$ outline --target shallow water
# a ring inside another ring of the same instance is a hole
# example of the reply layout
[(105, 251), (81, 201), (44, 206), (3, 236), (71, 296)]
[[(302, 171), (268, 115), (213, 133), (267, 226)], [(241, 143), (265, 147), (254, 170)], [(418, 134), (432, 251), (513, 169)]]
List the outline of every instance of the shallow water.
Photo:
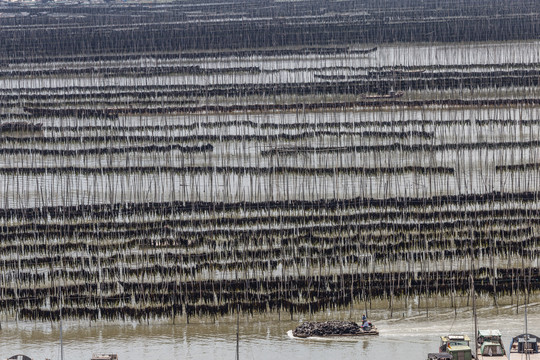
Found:
[[(474, 330), (470, 307), (457, 310), (457, 318), (452, 309), (442, 309), (437, 312), (431, 311), (429, 317), (420, 312), (394, 314), (394, 319), (384, 319), (390, 315), (385, 309), (368, 313), (380, 330), (380, 336), (357, 339), (294, 339), (287, 336), (287, 331), (295, 328), (301, 321), (310, 319), (295, 316), (292, 322), (287, 315), (279, 321), (276, 316), (260, 317), (240, 316), (240, 345), (239, 350), (241, 359), (275, 359), (279, 356), (291, 359), (415, 359), (425, 359), (428, 352), (437, 352), (440, 335), (465, 333), (472, 337)], [(177, 324), (165, 323), (114, 323), (102, 324), (75, 322), (64, 323), (64, 359), (90, 359), (92, 353), (110, 352), (118, 354), (120, 360), (175, 359), (235, 359), (236, 346), (236, 321), (234, 317), (227, 317), (214, 322), (186, 324), (185, 319), (179, 319)], [(60, 358), (59, 326), (48, 323), (11, 323), (3, 324), (1, 332), (0, 357), (6, 357), (18, 353), (24, 353), (37, 360), (47, 358), (52, 360)], [(524, 332), (524, 308), (520, 308), (517, 315), (515, 306), (499, 307), (499, 316), (493, 307), (478, 310), (478, 329), (498, 329), (502, 332), (505, 349), (509, 346), (512, 337)], [(530, 333), (540, 334), (540, 305), (529, 306), (528, 324)], [(317, 320), (323, 321), (335, 318), (347, 319), (349, 312), (334, 312), (315, 315)], [(359, 320), (361, 313), (355, 310), (352, 320)]]
[[(444, 165), (455, 168), (456, 174), (364, 176), (337, 174), (325, 177), (292, 175), (254, 176), (211, 173), (188, 175), (135, 174), (88, 175), (77, 173), (54, 175), (0, 175), (4, 207), (31, 207), (103, 203), (170, 201), (257, 201), (302, 199), (405, 196), (426, 197), (449, 193), (470, 194), (497, 191), (515, 192), (537, 190), (539, 178), (537, 170), (509, 173), (496, 172), (494, 166), (538, 161), (538, 148), (465, 149), (424, 152), (307, 153), (296, 156), (262, 157), (261, 150), (282, 146), (321, 146), (376, 145), (397, 142), (394, 138), (387, 139), (342, 135), (302, 139), (297, 141), (237, 142), (215, 141), (212, 154), (139, 154), (52, 158), (38, 155), (1, 155), (0, 165), (4, 167), (121, 166), (165, 165), (330, 167), (335, 165), (344, 166)], [(373, 122), (363, 130), (405, 131), (426, 130), (435, 133), (429, 143), (442, 144), (539, 140), (538, 123), (523, 124), (521, 120), (538, 120), (540, 113), (538, 107), (519, 106), (514, 108), (486, 108), (370, 109), (342, 112), (243, 114), (207, 114), (184, 116), (128, 116), (119, 118), (115, 131), (119, 134), (172, 136), (298, 133), (306, 130), (262, 129), (256, 126), (201, 127), (194, 130), (129, 130), (134, 126), (206, 123), (249, 120), (255, 123), (309, 124)], [(46, 94), (45, 88), (75, 86), (121, 86), (193, 84), (270, 83), (316, 81), (314, 74), (364, 73), (372, 66), (404, 65), (413, 66), (479, 64), (538, 63), (538, 42), (429, 45), (395, 45), (381, 47), (377, 53), (368, 56), (285, 58), (256, 58), (221, 60), (217, 63), (200, 60), (207, 66), (259, 66), (263, 72), (255, 75), (238, 74), (205, 76), (137, 77), (50, 77), (4, 79), (0, 81), (0, 93), (30, 92), (33, 87)], [(428, 316), (420, 310), (395, 311), (392, 320), (385, 309), (369, 313), (381, 332), (379, 337), (362, 339), (302, 340), (289, 338), (286, 333), (306, 318), (282, 316), (281, 322), (276, 316), (240, 317), (240, 359), (326, 359), (425, 359), (427, 352), (437, 352), (440, 334), (466, 333), (472, 336), (474, 329), (470, 307), (457, 310), (439, 308), (438, 312), (431, 310)], [(64, 324), (64, 359), (90, 359), (92, 353), (110, 352), (118, 354), (121, 360), (174, 359), (231, 359), (235, 357), (236, 325), (234, 316), (218, 320), (186, 324), (186, 319), (178, 318), (176, 323), (94, 323), (70, 321)], [(28, 354), (35, 359), (60, 359), (59, 324), (10, 321), (1, 325), (0, 359), (18, 353)], [(508, 347), (511, 337), (524, 332), (523, 310), (508, 306), (496, 310), (489, 306), (479, 311), (479, 328), (499, 328)], [(122, 145), (127, 142), (47, 143), (36, 143), (6, 143), (11, 147), (50, 148), (84, 148)], [(443, 96), (462, 97), (515, 97), (523, 93), (536, 95), (535, 89), (503, 89), (496, 93), (450, 90)], [(115, 125), (109, 120), (52, 118), (43, 120), (45, 125)], [(472, 120), (469, 125), (458, 122), (447, 125), (399, 125), (396, 121), (431, 120)], [(529, 332), (540, 334), (540, 307), (535, 305), (529, 317)], [(348, 313), (334, 312), (316, 315), (317, 320), (348, 319)], [(514, 120), (508, 125), (495, 122), (480, 126), (476, 120)], [(406, 145), (429, 141), (411, 137), (401, 141)], [(453, 263), (466, 270), (468, 259), (453, 259)], [(19, 251), (12, 251), (0, 259), (20, 259)], [(488, 209), (516, 205), (509, 201), (499, 205), (487, 204)], [(309, 274), (310, 270), (296, 264), (296, 268), (285, 269)], [(153, 219), (153, 214), (137, 214), (137, 221)], [(271, 228), (278, 225), (271, 219), (257, 226)], [(221, 213), (197, 214), (191, 216), (219, 218)], [(74, 240), (91, 244), (95, 239), (74, 236)], [(62, 242), (66, 238), (46, 237), (47, 243)], [(16, 272), (5, 269), (9, 286)], [(500, 266), (515, 259), (500, 256)], [(381, 127), (380, 121), (393, 122), (397, 125)], [(485, 266), (490, 259), (479, 259), (477, 266)], [(428, 96), (419, 91), (406, 97)], [(299, 224), (279, 223), (283, 229)], [(93, 130), (84, 135), (102, 135), (110, 132), (97, 133)], [(58, 133), (45, 131), (45, 137), (54, 137)], [(362, 313), (355, 312), (351, 318), (358, 321)], [(536, 209), (538, 204), (515, 206)], [(197, 279), (215, 276), (202, 272)], [(267, 216), (251, 211), (249, 217)], [(87, 257), (88, 253), (62, 254)], [(41, 256), (30, 252), (22, 258)], [(401, 262), (392, 269), (406, 269)], [(63, 135), (80, 134), (71, 130)], [(470, 210), (465, 204), (458, 210)], [(50, 271), (36, 267), (29, 270)], [(219, 230), (215, 223), (207, 226)], [(474, 211), (485, 205), (474, 205)], [(417, 221), (413, 217), (402, 222)]]

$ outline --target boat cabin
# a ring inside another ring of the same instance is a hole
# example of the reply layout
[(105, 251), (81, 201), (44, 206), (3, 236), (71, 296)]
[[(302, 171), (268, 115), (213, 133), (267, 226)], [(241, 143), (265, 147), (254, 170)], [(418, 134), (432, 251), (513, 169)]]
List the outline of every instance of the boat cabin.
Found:
[(446, 352), (453, 356), (453, 360), (472, 360), (472, 351), (470, 347), (470, 338), (466, 335), (449, 335), (447, 336), (441, 336), (441, 345), (439, 349), (440, 352)]
[(466, 335), (449, 335), (447, 336), (441, 336), (441, 344), (440, 349), (444, 349), (441, 351), (444, 352), (446, 348), (450, 347), (459, 346), (470, 346), (470, 338)]
[(510, 350), (511, 353), (528, 354), (539, 354), (538, 337), (532, 334), (523, 334), (513, 338)]
[(481, 344), (485, 341), (496, 342), (501, 342), (502, 336), (501, 332), (498, 330), (478, 330), (478, 340), (479, 344)]
[(479, 355), (486, 356), (502, 356), (506, 355), (502, 341), (502, 335), (499, 330), (479, 330), (478, 335)]
[(32, 360), (31, 358), (25, 355), (19, 354), (15, 355), (14, 355), (6, 359), (7, 360)]

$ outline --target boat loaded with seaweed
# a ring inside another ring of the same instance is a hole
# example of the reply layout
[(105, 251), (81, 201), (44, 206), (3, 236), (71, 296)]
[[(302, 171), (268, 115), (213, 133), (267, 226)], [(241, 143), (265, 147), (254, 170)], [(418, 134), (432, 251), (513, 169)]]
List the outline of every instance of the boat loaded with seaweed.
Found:
[(322, 337), (360, 336), (371, 336), (378, 335), (379, 332), (373, 324), (369, 323), (369, 327), (362, 327), (356, 323), (351, 321), (327, 321), (325, 322), (305, 322), (299, 326), (294, 330), (290, 330), (289, 333), (293, 337), (299, 338)]

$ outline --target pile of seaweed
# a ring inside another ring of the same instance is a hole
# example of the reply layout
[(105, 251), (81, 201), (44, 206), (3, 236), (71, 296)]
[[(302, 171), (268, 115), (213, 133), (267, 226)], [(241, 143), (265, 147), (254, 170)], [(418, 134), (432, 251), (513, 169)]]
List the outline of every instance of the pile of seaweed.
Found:
[(317, 322), (305, 322), (299, 326), (292, 332), (295, 337), (306, 337), (317, 336), (321, 337), (328, 336), (336, 336), (359, 335), (364, 333), (363, 329), (356, 323), (351, 321), (335, 321)]

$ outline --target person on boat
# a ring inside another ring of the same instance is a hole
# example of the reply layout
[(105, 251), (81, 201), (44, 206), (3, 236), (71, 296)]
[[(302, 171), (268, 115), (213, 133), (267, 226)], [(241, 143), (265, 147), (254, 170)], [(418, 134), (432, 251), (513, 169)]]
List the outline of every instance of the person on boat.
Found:
[(371, 330), (371, 324), (368, 320), (366, 315), (364, 313), (362, 316), (362, 327), (364, 331), (368, 331)]
[(365, 322), (364, 320), (362, 327), (364, 331), (370, 331), (371, 329), (371, 324), (366, 320)]

